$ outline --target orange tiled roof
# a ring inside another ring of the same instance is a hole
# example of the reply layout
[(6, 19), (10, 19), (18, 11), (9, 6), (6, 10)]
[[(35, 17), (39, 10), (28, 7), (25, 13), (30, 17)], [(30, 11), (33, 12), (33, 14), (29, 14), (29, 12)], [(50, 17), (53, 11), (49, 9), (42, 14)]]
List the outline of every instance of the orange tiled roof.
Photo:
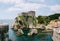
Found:
[(59, 19), (56, 23), (53, 19), (52, 21), (49, 21), (51, 22), (47, 25), (50, 26), (60, 26), (60, 21)]

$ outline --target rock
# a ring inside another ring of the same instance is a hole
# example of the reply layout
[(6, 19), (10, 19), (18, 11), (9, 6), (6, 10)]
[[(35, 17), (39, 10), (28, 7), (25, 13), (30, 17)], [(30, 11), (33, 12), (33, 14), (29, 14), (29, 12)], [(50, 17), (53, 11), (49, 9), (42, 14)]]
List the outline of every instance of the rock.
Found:
[(18, 30), (18, 29), (15, 25), (14, 30)]
[(5, 23), (4, 24), (0, 24), (0, 33), (5, 32), (3, 33), (7, 33), (9, 29), (9, 25)]
[(18, 29), (17, 33), (15, 33), (19, 36), (24, 34), (22, 30), (23, 29)]
[(32, 36), (33, 34), (37, 34), (38, 33), (37, 29), (31, 29), (31, 30), (28, 34), (28, 36)]
[(9, 35), (7, 34), (9, 29), (9, 25), (5, 23), (1, 24), (0, 25), (0, 41), (6, 41), (6, 35)]
[(4, 36), (8, 38), (9, 38), (9, 37), (8, 33), (4, 33)]
[(17, 30), (20, 28), (19, 23), (16, 23), (16, 21), (13, 25), (12, 29)]
[(52, 30), (54, 28), (50, 26), (45, 26), (45, 29), (48, 30)]
[(28, 36), (32, 36), (32, 34), (30, 33), (28, 33)]
[(9, 38), (5, 38), (5, 40), (3, 41), (9, 41)]

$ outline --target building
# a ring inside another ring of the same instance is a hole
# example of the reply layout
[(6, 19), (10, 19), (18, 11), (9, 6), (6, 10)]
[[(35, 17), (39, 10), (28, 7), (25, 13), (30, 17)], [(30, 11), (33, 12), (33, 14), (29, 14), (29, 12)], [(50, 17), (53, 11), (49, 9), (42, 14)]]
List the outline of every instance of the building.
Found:
[(60, 27), (60, 20), (58, 19), (54, 20), (51, 20), (49, 24), (47, 26), (54, 28), (55, 27)]
[[(28, 16), (28, 14), (29, 13), (25, 12), (20, 13), (23, 15), (21, 16)], [(19, 16), (20, 16), (20, 15), (19, 14)]]
[(53, 41), (60, 41), (60, 28), (54, 28), (53, 31), (53, 38), (52, 36)]
[(30, 16), (34, 17), (35, 15), (35, 11), (29, 11), (28, 14), (28, 16)]
[(54, 25), (58, 27), (56, 28), (54, 28), (53, 31), (53, 38), (52, 36), (53, 41), (60, 41), (60, 18), (56, 21), (56, 25)]

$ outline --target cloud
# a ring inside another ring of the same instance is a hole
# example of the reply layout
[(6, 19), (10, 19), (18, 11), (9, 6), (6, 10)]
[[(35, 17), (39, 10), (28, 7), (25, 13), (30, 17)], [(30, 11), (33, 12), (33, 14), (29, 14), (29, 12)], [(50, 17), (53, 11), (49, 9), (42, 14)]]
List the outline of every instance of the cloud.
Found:
[[(39, 8), (45, 7), (46, 5), (43, 4), (37, 4), (37, 3), (29, 3), (29, 2), (25, 2), (25, 0), (0, 0), (1, 3), (3, 3), (3, 4), (8, 4), (9, 6), (10, 4), (14, 4), (11, 6), (8, 7), (5, 5), (4, 6), (7, 7), (7, 8), (4, 9), (2, 11), (9, 15), (9, 16), (13, 16), (13, 15), (11, 15), (11, 14), (14, 14), (14, 16), (16, 16), (16, 14), (20, 13), (20, 12), (30, 11), (30, 10), (33, 10), (36, 11), (39, 10)], [(37, 0), (36, 0), (37, 1)], [(39, 2), (39, 1), (38, 1)], [(17, 11), (17, 12), (16, 11)], [(10, 15), (9, 14), (10, 14)]]
[(10, 12), (13, 11), (19, 11), (17, 10), (23, 11), (27, 11), (34, 10), (35, 11), (39, 9), (37, 8), (45, 7), (46, 5), (41, 4), (29, 3), (22, 3), (18, 4), (15, 4), (15, 6), (13, 6), (7, 9), (6, 10)]
[(59, 12), (60, 12), (60, 5), (52, 5), (54, 6), (49, 6), (49, 7), (52, 11)]
[(1, 3), (11, 3), (9, 4), (16, 3), (23, 3), (25, 1), (21, 0), (0, 0)]
[(34, 3), (44, 3), (46, 1), (44, 0), (25, 0), (25, 2)]
[[(3, 16), (3, 18), (6, 18), (9, 17), (9, 18), (11, 17), (11, 18), (15, 17), (18, 13), (20, 13), (20, 12), (30, 11), (30, 10), (33, 10), (36, 11), (36, 16), (38, 16), (38, 15), (49, 15), (56, 12), (60, 12), (60, 5), (59, 4), (57, 4), (58, 2), (57, 1), (56, 2), (53, 0), (50, 1), (48, 0), (48, 1), (45, 0), (0, 0), (0, 4), (2, 7), (0, 7), (0, 10), (1, 12), (0, 12), (0, 16), (2, 12), (2, 15), (0, 18)], [(7, 14), (5, 16), (3, 16), (4, 15), (4, 13)], [(53, 5), (49, 5), (49, 4), (53, 4)], [(13, 15), (11, 15), (12, 13)], [(45, 3), (45, 2), (47, 2)], [(57, 2), (57, 3), (56, 3)], [(7, 16), (6, 16), (7, 15)]]
[(45, 2), (45, 0), (40, 0), (41, 2)]

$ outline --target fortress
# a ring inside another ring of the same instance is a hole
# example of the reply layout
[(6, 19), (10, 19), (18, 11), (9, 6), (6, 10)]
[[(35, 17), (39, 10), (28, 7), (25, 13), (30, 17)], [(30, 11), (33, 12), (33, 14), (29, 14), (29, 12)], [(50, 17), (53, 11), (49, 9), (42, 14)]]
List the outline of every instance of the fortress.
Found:
[(19, 36), (24, 34), (23, 29), (29, 29), (29, 33), (27, 35), (37, 34), (38, 30), (37, 32), (37, 29), (33, 29), (31, 28), (36, 28), (38, 22), (35, 16), (35, 11), (30, 11), (28, 12), (23, 12), (16, 17), (15, 20), (14, 24), (13, 25), (13, 29), (16, 30), (17, 30), (17, 35), (19, 35)]

